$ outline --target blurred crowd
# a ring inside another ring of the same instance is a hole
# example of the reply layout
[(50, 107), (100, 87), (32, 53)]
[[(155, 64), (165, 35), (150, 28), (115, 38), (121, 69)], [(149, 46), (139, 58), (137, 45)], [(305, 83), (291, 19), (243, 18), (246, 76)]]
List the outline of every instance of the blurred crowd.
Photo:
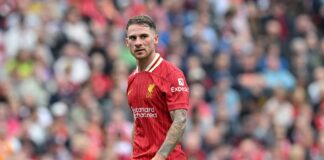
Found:
[(130, 17), (141, 14), (149, 15), (156, 21), (160, 37), (160, 42), (156, 49), (163, 57), (176, 65), (184, 71), (191, 91), (188, 123), (182, 142), (189, 160), (244, 160), (324, 160), (324, 0), (318, 0), (0, 0), (0, 160), (129, 160), (131, 153), (131, 134), (133, 118), (126, 98), (127, 77), (136, 66), (136, 62), (124, 44), (125, 24)]

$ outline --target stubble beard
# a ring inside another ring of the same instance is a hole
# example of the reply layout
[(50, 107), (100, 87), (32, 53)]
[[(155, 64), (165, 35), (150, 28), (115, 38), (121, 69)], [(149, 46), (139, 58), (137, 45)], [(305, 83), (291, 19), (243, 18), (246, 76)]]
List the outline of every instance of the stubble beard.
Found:
[(133, 53), (134, 57), (138, 60), (136, 61), (144, 61), (148, 60), (151, 56), (153, 54), (154, 50), (151, 50), (145, 49), (145, 51), (140, 51), (142, 52), (146, 52), (144, 53), (139, 53), (141, 54)]

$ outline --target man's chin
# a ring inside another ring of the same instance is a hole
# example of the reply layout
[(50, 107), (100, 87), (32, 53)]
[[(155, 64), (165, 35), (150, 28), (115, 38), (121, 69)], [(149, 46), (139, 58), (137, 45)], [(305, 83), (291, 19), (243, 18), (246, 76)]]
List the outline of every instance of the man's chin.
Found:
[(135, 53), (134, 55), (136, 59), (143, 59), (147, 57), (147, 54), (143, 52), (139, 53)]
[(146, 57), (143, 53), (143, 55), (138, 55), (134, 57), (139, 60), (146, 59), (147, 55)]

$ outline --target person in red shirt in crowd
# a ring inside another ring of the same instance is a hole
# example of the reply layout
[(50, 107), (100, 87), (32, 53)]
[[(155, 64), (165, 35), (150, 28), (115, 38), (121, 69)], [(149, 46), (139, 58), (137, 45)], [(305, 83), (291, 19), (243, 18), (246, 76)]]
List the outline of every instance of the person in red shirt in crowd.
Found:
[(266, 158), (266, 152), (254, 139), (247, 137), (245, 137), (238, 145), (233, 151), (232, 156), (232, 160), (262, 160)]
[(162, 58), (155, 50), (159, 40), (155, 23), (149, 16), (136, 16), (128, 20), (126, 28), (126, 36), (125, 40), (126, 46), (130, 49), (131, 53), (137, 60), (137, 67), (133, 73), (129, 76), (128, 81), (127, 93), (129, 106), (133, 112), (134, 118), (133, 143), (133, 152), (132, 159), (142, 159), (163, 160), (182, 160), (187, 158), (181, 147), (180, 140), (184, 132), (186, 125), (189, 96), (189, 88), (183, 73), (179, 68)]

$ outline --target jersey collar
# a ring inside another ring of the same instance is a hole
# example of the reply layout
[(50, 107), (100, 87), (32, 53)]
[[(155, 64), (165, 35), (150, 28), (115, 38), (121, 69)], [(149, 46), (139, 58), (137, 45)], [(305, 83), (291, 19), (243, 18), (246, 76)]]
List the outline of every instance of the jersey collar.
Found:
[[(161, 54), (157, 53), (156, 54), (152, 62), (146, 67), (145, 71), (148, 72), (153, 72), (155, 69), (156, 68), (160, 65), (163, 60), (163, 58), (159, 55)], [(137, 65), (136, 72), (137, 73), (139, 72), (138, 67)]]

